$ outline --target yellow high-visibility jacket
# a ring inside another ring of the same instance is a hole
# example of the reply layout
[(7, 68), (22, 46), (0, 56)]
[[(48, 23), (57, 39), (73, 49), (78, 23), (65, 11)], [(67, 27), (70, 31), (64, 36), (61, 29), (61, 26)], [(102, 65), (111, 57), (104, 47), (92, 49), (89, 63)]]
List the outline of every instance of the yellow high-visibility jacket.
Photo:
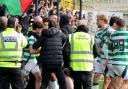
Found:
[(26, 47), (27, 43), (27, 41), (25, 37), (21, 34), (15, 31), (15, 29), (11, 28), (6, 28), (5, 31), (4, 30), (1, 34), (0, 32), (0, 67), (14, 68), (18, 68), (21, 67), (21, 63), (20, 62), (22, 59), (22, 48)]
[(93, 49), (94, 41), (93, 37), (89, 34), (84, 32), (77, 32), (69, 35), (69, 40), (71, 49), (70, 58), (70, 66), (73, 70), (74, 71), (92, 71), (93, 69), (93, 64), (94, 60), (93, 55)]

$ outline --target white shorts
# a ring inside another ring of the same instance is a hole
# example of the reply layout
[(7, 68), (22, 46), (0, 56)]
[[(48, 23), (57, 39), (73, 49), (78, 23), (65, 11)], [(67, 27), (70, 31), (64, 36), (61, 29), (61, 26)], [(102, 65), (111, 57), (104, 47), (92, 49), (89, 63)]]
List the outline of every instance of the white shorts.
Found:
[(28, 61), (27, 63), (22, 70), (22, 74), (24, 75), (28, 75), (31, 71), (33, 75), (35, 73), (37, 72), (40, 72), (39, 65), (38, 67), (37, 62), (33, 61)]
[(117, 65), (108, 64), (107, 67), (108, 67), (108, 71), (107, 75), (108, 75), (112, 77), (116, 77), (117, 76), (121, 77), (125, 80), (128, 80), (128, 67), (127, 66)]
[(105, 62), (107, 62), (103, 60), (102, 62), (98, 62), (97, 59), (94, 63), (94, 73), (102, 73), (103, 74), (106, 67)]
[(109, 77), (114, 77), (114, 69), (112, 64), (107, 64), (107, 68), (108, 68), (107, 72), (104, 74)]

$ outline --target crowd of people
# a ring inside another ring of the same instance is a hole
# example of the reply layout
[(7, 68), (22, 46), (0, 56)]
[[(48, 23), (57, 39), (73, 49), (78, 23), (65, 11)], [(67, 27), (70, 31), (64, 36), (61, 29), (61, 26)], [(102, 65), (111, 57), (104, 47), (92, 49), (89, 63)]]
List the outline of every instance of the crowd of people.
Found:
[(61, 8), (59, 18), (57, 15), (56, 9), (53, 3), (46, 3), (42, 0), (40, 3), (39, 16), (34, 16), (34, 11), (32, 5), (30, 12), (32, 12), (31, 14), (25, 13), (21, 19), (15, 16), (1, 16), (0, 19), (0, 89), (48, 89), (46, 88), (53, 89), (99, 89), (99, 80), (102, 74), (104, 76), (104, 80), (102, 89), (128, 89), (128, 71), (127, 67), (128, 63), (127, 48), (128, 32), (124, 30), (125, 24), (124, 20), (116, 16), (112, 16), (109, 20), (106, 15), (102, 14), (97, 15), (97, 28), (96, 33), (92, 34), (87, 23), (83, 23), (84, 17), (79, 21), (79, 12), (76, 12), (74, 16), (71, 10), (65, 10), (65, 11)]

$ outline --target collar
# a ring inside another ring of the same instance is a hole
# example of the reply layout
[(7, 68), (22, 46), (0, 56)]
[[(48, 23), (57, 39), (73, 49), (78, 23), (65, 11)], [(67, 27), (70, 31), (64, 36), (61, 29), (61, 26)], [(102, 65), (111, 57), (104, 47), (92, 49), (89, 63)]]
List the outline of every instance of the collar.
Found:
[(4, 30), (9, 31), (15, 31), (15, 29), (13, 28), (7, 28)]
[(100, 30), (105, 30), (109, 27), (106, 23), (104, 26), (99, 29)]
[(106, 23), (102, 28), (103, 29), (105, 29), (109, 27)]

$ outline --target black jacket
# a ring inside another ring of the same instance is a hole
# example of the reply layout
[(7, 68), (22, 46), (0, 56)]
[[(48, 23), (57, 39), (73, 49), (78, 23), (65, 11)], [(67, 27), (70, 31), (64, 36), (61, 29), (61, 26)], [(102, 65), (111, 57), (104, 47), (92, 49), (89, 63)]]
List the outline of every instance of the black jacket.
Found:
[(61, 27), (62, 32), (68, 36), (68, 35), (73, 33), (74, 31), (74, 30), (70, 24), (68, 24)]
[(39, 61), (44, 64), (62, 64), (63, 62), (62, 48), (64, 41), (65, 43), (66, 37), (61, 31), (60, 31), (56, 28), (52, 27), (52, 28), (45, 30), (42, 31), (42, 35), (41, 38), (38, 39), (36, 43), (34, 43), (33, 48), (35, 49), (39, 49), (37, 48), (41, 47), (40, 55), (39, 57)]

